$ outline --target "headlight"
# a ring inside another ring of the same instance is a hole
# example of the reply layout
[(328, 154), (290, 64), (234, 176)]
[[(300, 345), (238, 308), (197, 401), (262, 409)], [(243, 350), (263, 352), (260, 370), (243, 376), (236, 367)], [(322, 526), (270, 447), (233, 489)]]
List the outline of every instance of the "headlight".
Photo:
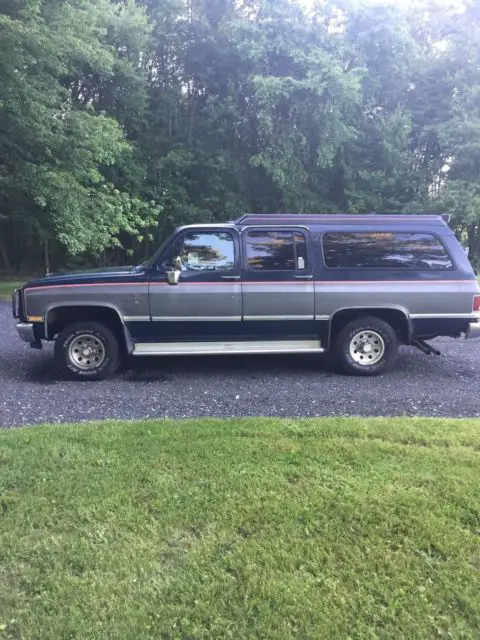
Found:
[(21, 289), (16, 289), (13, 291), (12, 298), (12, 309), (13, 315), (15, 318), (19, 318), (21, 314)]

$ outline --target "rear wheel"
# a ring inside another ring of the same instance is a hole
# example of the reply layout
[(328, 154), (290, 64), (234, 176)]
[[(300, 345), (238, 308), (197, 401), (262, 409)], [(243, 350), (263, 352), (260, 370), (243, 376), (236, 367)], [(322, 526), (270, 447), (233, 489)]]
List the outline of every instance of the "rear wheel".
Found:
[(55, 344), (55, 360), (59, 372), (71, 378), (85, 380), (102, 380), (114, 374), (120, 363), (120, 350), (118, 340), (109, 328), (97, 322), (84, 321), (71, 324), (64, 328), (57, 338)]
[(346, 374), (369, 376), (381, 374), (392, 367), (396, 359), (398, 344), (398, 340), (395, 330), (387, 323), (379, 318), (371, 317), (363, 317), (348, 323), (340, 332), (335, 343), (335, 352), (336, 360)]

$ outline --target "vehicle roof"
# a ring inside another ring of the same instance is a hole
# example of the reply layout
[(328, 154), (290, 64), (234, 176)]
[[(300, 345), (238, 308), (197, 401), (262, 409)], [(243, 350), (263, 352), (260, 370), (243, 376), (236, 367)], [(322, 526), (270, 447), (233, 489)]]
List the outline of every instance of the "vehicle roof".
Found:
[(337, 225), (364, 225), (368, 226), (385, 225), (404, 226), (406, 225), (417, 224), (425, 226), (448, 226), (444, 218), (439, 215), (393, 215), (371, 214), (355, 215), (357, 214), (245, 214), (235, 221), (235, 226), (242, 227), (252, 225), (276, 225), (280, 224), (285, 225), (305, 225), (310, 226)]
[(440, 235), (447, 236), (453, 233), (444, 217), (440, 215), (408, 214), (409, 215), (355, 214), (245, 214), (236, 220), (220, 223), (199, 223), (180, 226), (176, 231), (181, 231), (189, 229), (224, 229), (231, 228), (240, 230), (255, 226), (263, 226), (302, 227), (317, 232), (329, 226), (337, 232), (348, 227), (351, 231), (360, 232), (364, 230), (373, 230), (384, 231), (395, 228), (397, 232), (410, 233), (413, 227), (419, 229), (427, 229)]

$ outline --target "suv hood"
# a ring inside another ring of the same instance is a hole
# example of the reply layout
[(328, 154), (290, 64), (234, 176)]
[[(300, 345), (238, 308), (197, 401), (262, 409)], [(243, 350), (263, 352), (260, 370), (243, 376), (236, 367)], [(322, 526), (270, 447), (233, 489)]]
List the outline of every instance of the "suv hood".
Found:
[(76, 284), (87, 284), (91, 282), (98, 282), (128, 280), (135, 280), (140, 276), (145, 278), (146, 269), (141, 266), (121, 266), (119, 267), (113, 267), (74, 271), (62, 273), (56, 273), (33, 279), (26, 283), (25, 287), (29, 288), (33, 288), (45, 286)]

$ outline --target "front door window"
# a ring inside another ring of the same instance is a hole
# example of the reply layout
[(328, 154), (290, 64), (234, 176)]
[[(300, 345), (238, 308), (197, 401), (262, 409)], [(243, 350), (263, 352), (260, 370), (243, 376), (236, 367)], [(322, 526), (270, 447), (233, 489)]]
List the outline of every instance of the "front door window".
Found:
[(182, 271), (186, 277), (205, 272), (215, 275), (215, 273), (232, 271), (235, 266), (235, 252), (234, 239), (231, 233), (222, 231), (205, 233), (199, 232), (188, 232), (184, 234), (168, 253), (162, 263), (165, 268), (171, 268), (176, 257), (181, 257)]

